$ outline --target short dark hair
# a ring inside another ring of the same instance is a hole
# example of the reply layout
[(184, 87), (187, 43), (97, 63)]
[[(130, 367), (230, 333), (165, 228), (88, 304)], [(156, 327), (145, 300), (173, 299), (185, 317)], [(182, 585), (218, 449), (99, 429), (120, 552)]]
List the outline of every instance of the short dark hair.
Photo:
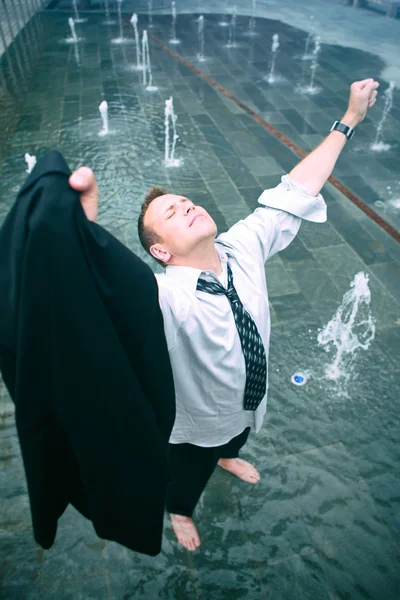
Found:
[(162, 238), (149, 227), (145, 226), (144, 221), (145, 215), (152, 201), (159, 197), (169, 193), (162, 186), (153, 185), (148, 191), (143, 202), (138, 220), (138, 233), (141, 244), (147, 253), (151, 256), (160, 264), (165, 267), (165, 264), (161, 261), (153, 257), (150, 251), (151, 246), (158, 242), (162, 242)]

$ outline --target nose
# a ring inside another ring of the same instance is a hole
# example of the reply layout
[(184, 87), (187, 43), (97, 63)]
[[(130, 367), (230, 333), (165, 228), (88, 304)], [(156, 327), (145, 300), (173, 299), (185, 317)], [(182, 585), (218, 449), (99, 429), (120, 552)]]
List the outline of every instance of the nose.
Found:
[(189, 206), (191, 205), (187, 206), (185, 210), (185, 214), (188, 215), (193, 208), (193, 211), (195, 207), (193, 206)]

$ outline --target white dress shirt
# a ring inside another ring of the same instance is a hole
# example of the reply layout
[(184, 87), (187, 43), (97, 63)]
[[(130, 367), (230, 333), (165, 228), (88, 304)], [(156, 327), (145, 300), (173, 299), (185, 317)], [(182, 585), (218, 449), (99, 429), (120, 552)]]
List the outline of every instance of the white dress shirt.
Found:
[[(238, 333), (229, 301), (226, 296), (197, 291), (197, 282), (202, 271), (196, 268), (170, 265), (163, 274), (156, 275), (159, 288), (159, 299), (164, 318), (164, 324), (176, 390), (176, 419), (170, 440), (173, 444), (186, 443), (207, 447), (223, 445), (249, 427), (257, 431), (261, 428), (267, 405), (267, 392), (256, 411), (245, 411), (243, 407), (246, 377), (245, 362)], [(214, 272), (208, 271), (227, 287), (227, 260), (231, 268), (234, 285), (243, 304), (254, 320), (264, 344), (267, 360), (270, 334), (270, 314), (264, 264), (268, 258), (288, 246), (297, 234), (302, 219), (317, 222), (326, 222), (326, 205), (321, 195), (311, 197), (303, 187), (285, 176), (277, 187), (263, 192), (258, 201), (264, 205), (217, 237), (216, 246), (223, 268), (222, 276), (218, 277)]]

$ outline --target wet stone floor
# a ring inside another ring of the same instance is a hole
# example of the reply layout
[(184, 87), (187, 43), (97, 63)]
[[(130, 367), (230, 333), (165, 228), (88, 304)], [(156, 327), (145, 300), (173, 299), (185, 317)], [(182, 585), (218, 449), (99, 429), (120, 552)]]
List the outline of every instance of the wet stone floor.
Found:
[[(11, 404), (3, 385), (0, 392), (0, 598), (9, 600), (166, 599), (385, 600), (400, 598), (400, 379), (397, 362), (400, 343), (400, 245), (330, 184), (323, 190), (328, 206), (328, 223), (321, 225), (304, 223), (293, 245), (266, 264), (273, 322), (270, 357), (270, 391), (268, 416), (260, 434), (251, 436), (243, 456), (256, 464), (263, 478), (254, 488), (221, 471), (215, 472), (195, 515), (203, 546), (193, 555), (178, 547), (167, 519), (162, 554), (155, 558), (138, 555), (114, 543), (98, 540), (90, 524), (70, 507), (60, 521), (56, 543), (50, 551), (43, 551), (33, 542), (28, 499)], [(84, 163), (94, 169), (101, 191), (99, 222), (146, 260), (136, 238), (136, 221), (144, 192), (154, 182), (186, 195), (208, 209), (222, 231), (254, 210), (261, 190), (273, 186), (298, 161), (296, 155), (236, 104), (153, 41), (150, 45), (155, 92), (145, 91), (137, 69), (134, 43), (114, 44), (119, 27), (103, 25), (104, 15), (90, 14), (86, 23), (75, 26), (81, 40), (76, 46), (63, 43), (69, 32), (66, 13), (42, 12), (26, 27), (0, 62), (0, 220), (6, 215), (26, 174), (24, 152), (39, 156), (52, 147), (61, 150), (72, 169)], [(373, 55), (339, 47), (323, 46), (316, 78), (320, 93), (309, 97), (296, 89), (309, 79), (309, 62), (300, 60), (307, 35), (278, 21), (257, 20), (255, 37), (248, 36), (248, 19), (238, 18), (237, 47), (227, 48), (228, 34), (218, 15), (205, 17), (205, 62), (198, 61), (197, 14), (178, 17), (176, 52), (212, 78), (305, 151), (313, 149), (345, 111), (350, 81), (379, 73), (383, 65)], [(356, 273), (368, 274), (376, 336), (367, 351), (359, 350), (348, 368), (349, 378), (345, 383), (327, 381), (322, 374), (335, 355), (317, 344), (318, 331), (332, 318)], [(395, 189), (400, 127), (400, 106), (396, 103), (388, 120), (386, 139), (393, 149), (379, 156), (367, 152), (382, 111), (382, 102), (373, 109), (340, 159), (334, 175), (369, 205), (383, 198), (388, 185)], [(178, 119), (177, 157), (184, 161), (180, 168), (164, 168), (164, 100), (172, 95)], [(281, 80), (268, 85), (270, 39), (278, 32), (281, 45), (275, 66)], [(151, 35), (167, 44), (171, 34), (170, 18), (154, 16)], [(102, 125), (98, 107), (104, 98), (109, 104), (110, 135), (98, 137)], [(291, 375), (300, 370), (314, 374), (303, 388), (291, 384)], [(124, 14), (124, 35), (132, 40), (133, 33), (128, 16)], [(397, 215), (386, 212), (384, 217), (395, 227)]]

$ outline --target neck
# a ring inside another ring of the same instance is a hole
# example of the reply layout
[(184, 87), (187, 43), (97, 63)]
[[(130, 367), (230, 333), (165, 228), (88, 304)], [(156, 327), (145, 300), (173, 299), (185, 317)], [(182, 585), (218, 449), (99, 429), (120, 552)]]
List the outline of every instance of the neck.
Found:
[(185, 266), (199, 269), (203, 271), (208, 270), (212, 270), (219, 276), (222, 272), (222, 267), (219, 255), (215, 247), (215, 240), (213, 239), (211, 243), (208, 243), (191, 251), (187, 256), (176, 256), (172, 257), (168, 264), (178, 266)]

